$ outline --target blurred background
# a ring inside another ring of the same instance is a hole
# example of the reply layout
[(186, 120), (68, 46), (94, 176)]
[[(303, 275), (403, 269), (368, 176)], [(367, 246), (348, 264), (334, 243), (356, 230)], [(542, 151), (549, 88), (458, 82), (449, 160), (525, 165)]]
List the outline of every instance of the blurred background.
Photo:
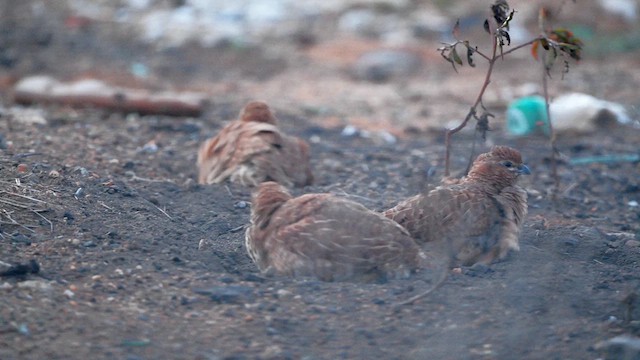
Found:
[[(451, 28), (460, 19), (461, 36), (488, 54), (491, 41), (482, 29), (483, 20), (490, 16), (489, 2), (397, 0), (362, 1), (354, 0), (239, 0), (234, 2), (201, 0), (70, 0), (50, 1), (28, 0), (3, 0), (0, 5), (0, 89), (4, 106), (11, 106), (14, 87), (21, 79), (36, 75), (45, 75), (62, 82), (97, 79), (109, 85), (160, 91), (189, 91), (197, 93), (210, 104), (241, 103), (249, 99), (264, 99), (278, 108), (287, 108), (328, 126), (353, 124), (375, 128), (387, 128), (397, 132), (457, 125), (473, 102), (485, 76), (486, 62), (476, 57), (477, 67), (461, 66), (457, 74), (436, 49), (444, 42), (452, 41)], [(572, 29), (585, 43), (583, 60), (578, 64), (571, 60), (569, 74), (562, 76), (563, 63), (559, 60), (550, 83), (550, 94), (554, 96), (573, 91), (623, 103), (632, 115), (637, 113), (637, 97), (640, 33), (637, 0), (531, 1), (513, 0), (509, 3), (516, 11), (510, 30), (513, 45), (532, 39), (538, 32), (538, 9), (546, 5), (552, 11), (551, 23)], [(516, 97), (540, 92), (541, 72), (527, 47), (498, 62), (484, 104), (502, 109)]]

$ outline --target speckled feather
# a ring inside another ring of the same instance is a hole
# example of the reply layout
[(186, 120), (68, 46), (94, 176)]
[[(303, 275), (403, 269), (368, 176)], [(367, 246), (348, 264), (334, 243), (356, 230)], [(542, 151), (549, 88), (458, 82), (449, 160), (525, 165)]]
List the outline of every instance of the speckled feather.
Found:
[(482, 154), (477, 157), (468, 175), (457, 182), (453, 182), (436, 188), (425, 194), (419, 194), (403, 201), (396, 206), (384, 212), (386, 217), (394, 220), (407, 229), (412, 236), (421, 244), (439, 241), (449, 244), (451, 255), (458, 263), (469, 265), (480, 262), (487, 264), (497, 259), (505, 257), (510, 250), (519, 250), (519, 235), (527, 210), (527, 196), (525, 191), (516, 184), (518, 176), (529, 171), (522, 161), (521, 155), (517, 150), (504, 146), (496, 146), (488, 153)]
[(247, 104), (240, 114), (239, 119), (227, 124), (216, 136), (205, 141), (199, 149), (197, 163), (199, 170), (199, 183), (204, 184), (220, 183), (228, 180), (248, 186), (255, 186), (264, 181), (273, 180), (287, 186), (302, 186), (310, 184), (313, 179), (309, 162), (309, 145), (301, 139), (284, 134), (277, 126), (277, 121), (266, 103), (253, 101)]
[(327, 281), (353, 280), (358, 281), (378, 281), (390, 278), (406, 277), (414, 270), (426, 264), (426, 256), (403, 227), (355, 202), (328, 194), (307, 194), (293, 199), (282, 186), (272, 182), (260, 184), (253, 197), (252, 206), (251, 224), (246, 233), (246, 244), (249, 254), (261, 271), (290, 276), (312, 276)]

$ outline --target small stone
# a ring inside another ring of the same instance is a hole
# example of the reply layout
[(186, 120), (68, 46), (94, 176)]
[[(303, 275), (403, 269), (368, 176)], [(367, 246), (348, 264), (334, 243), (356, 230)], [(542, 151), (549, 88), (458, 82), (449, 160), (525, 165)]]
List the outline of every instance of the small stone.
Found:
[(350, 137), (355, 135), (358, 133), (358, 129), (354, 126), (352, 125), (348, 125), (341, 131), (341, 135), (346, 137)]
[(625, 242), (625, 246), (630, 247), (631, 247), (635, 248), (640, 247), (640, 241), (636, 240), (629, 240)]
[(86, 168), (82, 167), (76, 167), (74, 170), (75, 173), (80, 173), (81, 175), (81, 176), (85, 177), (89, 176), (90, 173)]
[(247, 208), (248, 206), (247, 202), (243, 201), (237, 201), (234, 206), (237, 208), (242, 209)]
[(17, 233), (17, 232), (11, 235), (11, 241), (14, 243), (24, 243), (22, 244), (30, 245), (31, 243), (31, 241), (29, 237), (21, 233)]
[(634, 200), (632, 200), (628, 202), (628, 206), (633, 207), (638, 207), (639, 205), (638, 201)]
[(209, 296), (212, 301), (221, 304), (237, 304), (245, 302), (253, 297), (253, 288), (244, 286), (234, 285), (230, 286), (218, 286), (202, 289), (193, 289), (194, 292), (201, 295)]
[(9, 284), (11, 283), (5, 282), (1, 284), (0, 285), (0, 290), (5, 290), (14, 288), (13, 287), (13, 285)]
[(392, 134), (386, 131), (382, 131), (378, 133), (382, 140), (387, 144), (388, 144), (392, 145), (397, 143), (397, 138)]
[(373, 82), (384, 82), (396, 76), (406, 76), (414, 72), (420, 68), (422, 61), (418, 55), (409, 51), (383, 49), (381, 50), (376, 50), (366, 53), (359, 58), (353, 67), (352, 72), (357, 79), (365, 80)]
[(81, 244), (81, 240), (76, 238), (69, 240), (72, 245), (77, 246)]
[(51, 170), (48, 175), (49, 175), (49, 177), (53, 178), (57, 178), (61, 175), (60, 174), (59, 172), (55, 170)]
[(290, 291), (285, 289), (278, 289), (276, 293), (276, 295), (278, 298), (279, 299), (288, 298), (292, 296), (294, 294)]
[(571, 237), (563, 239), (563, 243), (566, 245), (573, 246), (578, 245), (580, 241), (578, 238), (574, 237)]
[(73, 298), (75, 295), (75, 293), (69, 289), (67, 289), (62, 293), (68, 298)]
[(22, 163), (17, 166), (17, 172), (22, 174), (23, 173), (27, 173), (29, 170), (27, 165), (23, 163)]
[(84, 191), (82, 187), (81, 187), (77, 189), (74, 194), (74, 197), (77, 199), (83, 195), (84, 193)]
[(628, 335), (622, 335), (597, 343), (594, 347), (594, 349), (605, 355), (605, 359), (640, 359), (640, 338)]
[(114, 270), (114, 274), (117, 276), (122, 276), (124, 275), (124, 271), (121, 269), (118, 268)]
[(22, 288), (38, 290), (47, 292), (52, 290), (52, 286), (51, 286), (50, 282), (42, 280), (29, 280), (25, 281), (19, 282), (17, 286), (20, 288)]

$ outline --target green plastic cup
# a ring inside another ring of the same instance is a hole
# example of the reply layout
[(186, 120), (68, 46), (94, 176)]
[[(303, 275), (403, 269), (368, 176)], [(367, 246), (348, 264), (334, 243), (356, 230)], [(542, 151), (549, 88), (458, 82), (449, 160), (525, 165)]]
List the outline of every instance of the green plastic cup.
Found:
[(550, 132), (549, 122), (546, 111), (544, 98), (540, 96), (526, 96), (513, 101), (508, 107), (506, 113), (507, 131), (513, 135), (522, 136), (541, 132), (548, 135)]

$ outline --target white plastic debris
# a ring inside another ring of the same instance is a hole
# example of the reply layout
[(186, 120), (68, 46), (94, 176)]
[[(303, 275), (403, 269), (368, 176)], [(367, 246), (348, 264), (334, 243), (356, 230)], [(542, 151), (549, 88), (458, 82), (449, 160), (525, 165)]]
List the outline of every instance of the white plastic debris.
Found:
[(553, 126), (556, 131), (566, 131), (571, 130), (581, 132), (587, 132), (595, 130), (600, 123), (610, 118), (615, 119), (618, 123), (625, 124), (631, 123), (631, 119), (623, 105), (617, 103), (606, 101), (584, 93), (569, 93), (555, 98), (550, 104), (550, 113)]

